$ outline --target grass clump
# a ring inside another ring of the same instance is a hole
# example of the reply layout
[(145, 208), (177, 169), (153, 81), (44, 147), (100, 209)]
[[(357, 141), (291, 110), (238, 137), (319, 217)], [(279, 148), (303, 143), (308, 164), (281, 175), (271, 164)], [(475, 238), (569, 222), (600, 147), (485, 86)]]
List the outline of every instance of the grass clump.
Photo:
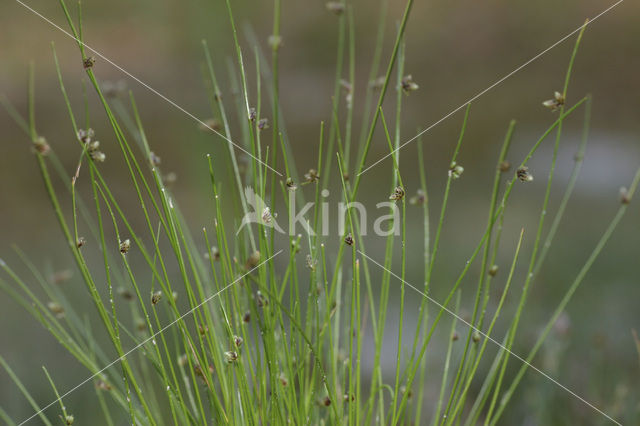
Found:
[[(408, 182), (401, 138), (402, 108), (405, 95), (421, 88), (405, 70), (404, 34), (413, 2), (407, 1), (383, 75), (380, 79), (387, 1), (382, 1), (378, 40), (362, 106), (361, 134), (355, 134), (355, 37), (353, 9), (344, 2), (329, 2), (326, 9), (336, 15), (338, 30), (336, 77), (330, 121), (320, 124), (317, 163), (302, 175), (293, 157), (279, 102), (280, 0), (275, 1), (270, 64), (263, 51), (254, 50), (256, 73), (247, 71), (230, 0), (226, 2), (235, 48), (233, 81), (241, 95), (234, 106), (223, 100), (216, 65), (205, 42), (203, 74), (214, 116), (202, 127), (223, 136), (215, 155), (228, 165), (219, 168), (211, 155), (201, 165), (209, 170), (212, 221), (194, 235), (178, 205), (158, 155), (152, 151), (132, 92), (127, 104), (120, 98), (110, 98), (96, 76), (102, 61), (86, 54), (79, 8), (77, 19), (59, 0), (76, 41), (89, 84), (103, 108), (111, 133), (100, 138), (114, 139), (136, 203), (136, 213), (109, 184), (101, 165), (116, 154), (95, 139), (85, 99), (83, 126), (67, 93), (54, 48), (53, 59), (80, 159), (72, 175), (62, 166), (54, 145), (36, 131), (34, 74), (31, 67), (27, 119), (4, 98), (3, 104), (30, 141), (49, 198), (78, 275), (72, 282), (84, 286), (92, 306), (75, 306), (63, 289), (44, 278), (27, 254), (15, 251), (34, 276), (26, 280), (2, 261), (0, 287), (35, 318), (86, 370), (86, 378), (70, 389), (59, 390), (53, 373), (43, 369), (52, 390), (50, 401), (37, 401), (2, 357), (0, 361), (36, 413), (20, 422), (37, 418), (45, 424), (85, 422), (65, 399), (82, 386), (94, 385), (100, 410), (92, 421), (102, 424), (200, 424), (498, 424), (540, 349), (623, 216), (640, 180), (640, 170), (624, 192), (618, 210), (527, 354), (514, 355), (520, 323), (534, 283), (549, 252), (577, 180), (588, 139), (591, 99), (588, 95), (571, 104), (567, 93), (574, 62), (586, 25), (577, 37), (561, 93), (543, 103), (557, 114), (521, 161), (510, 165), (516, 122), (510, 122), (496, 162), (487, 215), (481, 237), (443, 298), (430, 297), (454, 180), (464, 178), (460, 156), (472, 107), (467, 104), (457, 142), (452, 153), (442, 203), (433, 216), (422, 142), (418, 140), (419, 185)], [(503, 226), (513, 191), (534, 178), (527, 165), (543, 142), (554, 134), (555, 144), (536, 231), (517, 234), (508, 273), (502, 277), (496, 261), (503, 242)], [(363, 231), (365, 224), (353, 203), (357, 201), (376, 132), (381, 132), (390, 154), (391, 170), (387, 189), (391, 230), (380, 237), (385, 255), (377, 259)], [(549, 228), (547, 220), (564, 121), (578, 111), (584, 111), (584, 128), (572, 174)], [(414, 204), (422, 208), (422, 285), (408, 282), (408, 242), (418, 231), (408, 229), (407, 209)], [(346, 220), (341, 235), (323, 234), (323, 221), (329, 219), (319, 203), (331, 183), (340, 185)], [(305, 195), (316, 202), (304, 217), (305, 233), (280, 236), (277, 223), (295, 220), (295, 206), (304, 204)], [(411, 323), (404, 321), (407, 297), (419, 297), (419, 311)], [(437, 371), (427, 364), (427, 355), (435, 345), (445, 350)], [(399, 292), (397, 325), (390, 321), (390, 296)], [(257, 206), (258, 225), (241, 226), (241, 218)], [(472, 296), (472, 310), (467, 319), (460, 313), (464, 293)], [(514, 285), (524, 282), (516, 304), (508, 308)], [(519, 277), (517, 266), (526, 253), (529, 257), (526, 273)], [(607, 411), (574, 394), (600, 417)], [(237, 141), (248, 162), (242, 165), (232, 141)], [(65, 183), (68, 194), (56, 192), (55, 178)], [(497, 305), (489, 297), (501, 278)], [(384, 109), (392, 103), (394, 122), (387, 121)], [(0, 415), (7, 424), (19, 424), (0, 408)], [(96, 330), (85, 318), (88, 314), (101, 322)], [(461, 286), (464, 280), (476, 279), (475, 288)], [(444, 346), (434, 337), (444, 329)], [(288, 218), (276, 217), (275, 211), (288, 211)], [(34, 281), (41, 287), (34, 291), (26, 281)], [(134, 226), (133, 216), (139, 215), (141, 225)], [(99, 257), (101, 268), (89, 266)], [(348, 103), (339, 102), (346, 89)], [(389, 345), (389, 332), (398, 339)], [(250, 77), (257, 79), (251, 93)]]

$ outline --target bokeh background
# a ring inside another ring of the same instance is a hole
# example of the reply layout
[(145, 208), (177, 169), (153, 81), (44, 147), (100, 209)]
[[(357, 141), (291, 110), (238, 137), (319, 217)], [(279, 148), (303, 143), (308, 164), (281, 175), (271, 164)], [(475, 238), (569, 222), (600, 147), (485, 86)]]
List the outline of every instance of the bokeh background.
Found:
[[(515, 351), (525, 353), (618, 208), (618, 188), (629, 183), (640, 162), (640, 78), (640, 5), (627, 0), (587, 28), (569, 91), (569, 105), (589, 92), (594, 98), (590, 136), (581, 177), (545, 268), (535, 283)], [(612, 4), (601, 0), (416, 2), (406, 33), (406, 70), (421, 88), (404, 99), (402, 135), (406, 140), (583, 23)], [(567, 310), (570, 331), (554, 337), (536, 363), (559, 381), (615, 415), (617, 410), (638, 410), (640, 368), (630, 329), (640, 329), (640, 208), (634, 203)], [(201, 39), (208, 40), (225, 96), (233, 97), (228, 71), (234, 52), (224, 1), (117, 0), (103, 1), (83, 1), (85, 41), (90, 45), (200, 118), (211, 116), (201, 72), (203, 61)], [(472, 106), (466, 138), (459, 157), (465, 168), (463, 178), (455, 182), (434, 283), (434, 297), (443, 295), (479, 239), (484, 226), (495, 160), (510, 119), (519, 121), (510, 158), (517, 162), (555, 117), (540, 104), (561, 88), (573, 41), (573, 37), (476, 101)], [(28, 63), (35, 63), (37, 124), (70, 173), (75, 169), (79, 153), (58, 87), (50, 45), (55, 43), (64, 78), (77, 114), (81, 113), (83, 71), (74, 42), (13, 0), (0, 3), (0, 91), (25, 115)], [(284, 1), (282, 11), (281, 104), (298, 170), (303, 171), (315, 165), (319, 122), (331, 119), (338, 21), (320, 1)], [(3, 109), (0, 114), (0, 256), (19, 272), (27, 273), (12, 246), (17, 245), (45, 273), (72, 268), (26, 137)], [(135, 95), (153, 150), (162, 157), (164, 170), (178, 175), (173, 192), (195, 231), (212, 220), (204, 154), (222, 152), (222, 140), (199, 130), (195, 122), (103, 61), (98, 61), (95, 70), (100, 81), (123, 82)], [(41, 365), (53, 371), (61, 389), (70, 387), (88, 375), (45, 330), (3, 294), (0, 298), (0, 353), (42, 404), (52, 399)], [(598, 415), (535, 373), (529, 371), (504, 424), (597, 424), (603, 421)], [(529, 255), (552, 150), (550, 139), (531, 161), (534, 183), (517, 187), (506, 226), (502, 264), (507, 264), (520, 228), (525, 227), (524, 257)], [(433, 218), (439, 207), (448, 164), (462, 120), (462, 110), (426, 134), (424, 142)], [(254, 46), (268, 51), (273, 5), (268, 1), (236, 0), (233, 5), (250, 77), (255, 78)], [(377, 0), (354, 0), (353, 5), (356, 30), (356, 112), (361, 104), (374, 48), (379, 9)], [(582, 124), (581, 111), (567, 121), (551, 205), (556, 208), (572, 166)], [(387, 198), (391, 166), (389, 159), (367, 173), (360, 192), (360, 200), (371, 207)], [(0, 372), (0, 403), (16, 420), (30, 415), (32, 411), (4, 370)], [(420, 213), (418, 208), (407, 217), (417, 231), (411, 234), (408, 281), (421, 282)], [(111, 159), (119, 156), (99, 106), (92, 92), (88, 101), (92, 124)], [(405, 1), (389, 0), (382, 64), (387, 62)], [(418, 187), (415, 142), (401, 151), (403, 174), (409, 195)], [(107, 161), (103, 169), (114, 188), (128, 194), (129, 178), (118, 161)], [(66, 22), (56, 1), (27, 0), (27, 4), (66, 29)], [(385, 140), (377, 134), (367, 163), (387, 153)], [(89, 387), (69, 400), (85, 402), (87, 413), (96, 402)], [(383, 243), (372, 236), (367, 238), (372, 256), (383, 257)], [(76, 282), (67, 290), (78, 303), (88, 303), (81, 286)], [(515, 304), (523, 276), (522, 270), (510, 303)], [(435, 348), (431, 359), (436, 372), (440, 355)], [(338, 182), (332, 182), (333, 195), (339, 200)], [(471, 309), (470, 300), (464, 299), (462, 311)]]

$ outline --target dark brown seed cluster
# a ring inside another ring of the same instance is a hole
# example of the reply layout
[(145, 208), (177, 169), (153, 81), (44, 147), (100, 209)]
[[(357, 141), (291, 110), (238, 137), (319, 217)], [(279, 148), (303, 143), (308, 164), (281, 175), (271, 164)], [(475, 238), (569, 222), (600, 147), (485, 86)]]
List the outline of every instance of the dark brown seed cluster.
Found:
[(504, 173), (510, 170), (511, 166), (510, 162), (506, 161), (502, 161), (499, 166), (499, 170)]
[(234, 343), (237, 348), (240, 348), (242, 346), (243, 342), (243, 338), (239, 336), (235, 335), (237, 336), (234, 336)]
[(264, 130), (269, 128), (268, 119), (264, 118), (261, 118), (258, 122), (257, 126), (259, 130)]
[(296, 185), (291, 177), (290, 177), (286, 180), (285, 184), (288, 190), (290, 191), (294, 191), (297, 189), (297, 185)]
[(152, 294), (151, 301), (152, 304), (155, 305), (161, 300), (162, 296), (162, 292), (161, 291), (157, 291)]
[(83, 247), (86, 243), (86, 239), (83, 237), (79, 237), (76, 241), (76, 247), (79, 248)]
[(129, 250), (131, 246), (131, 243), (129, 239), (125, 239), (127, 240), (122, 241), (119, 246), (119, 249), (122, 254), (126, 254)]
[(347, 245), (352, 246), (354, 244), (354, 240), (351, 234), (349, 234), (345, 237), (344, 241)]
[(96, 60), (93, 56), (89, 57), (88, 56), (85, 60), (84, 58), (83, 65), (84, 69), (88, 69), (92, 68), (95, 64)]
[(516, 173), (518, 179), (523, 182), (529, 182), (533, 181), (533, 175), (529, 172), (527, 167), (523, 166), (524, 167), (519, 168)]
[(394, 192), (390, 195), (389, 199), (394, 201), (398, 201), (403, 199), (405, 195), (405, 191), (401, 186), (397, 186), (394, 190)]
[(229, 363), (233, 363), (237, 361), (239, 356), (237, 352), (233, 351), (228, 351), (224, 353), (226, 361)]

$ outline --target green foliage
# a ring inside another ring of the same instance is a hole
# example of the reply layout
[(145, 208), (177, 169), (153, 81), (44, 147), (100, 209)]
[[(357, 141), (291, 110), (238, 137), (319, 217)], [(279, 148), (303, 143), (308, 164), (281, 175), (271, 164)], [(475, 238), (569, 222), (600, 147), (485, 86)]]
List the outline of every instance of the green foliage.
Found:
[[(93, 71), (101, 62), (91, 60), (82, 41), (82, 21), (74, 19), (62, 0), (61, 5), (80, 51), (90, 85), (97, 95), (120, 151), (139, 211), (131, 211), (108, 183), (89, 137), (78, 136), (80, 158), (75, 176), (68, 176), (51, 146), (37, 133), (33, 69), (29, 84), (29, 108), (26, 121), (5, 98), (3, 104), (33, 145), (36, 161), (65, 242), (93, 306), (73, 306), (61, 289), (44, 280), (28, 255), (17, 251), (41, 288), (36, 292), (3, 261), (0, 287), (48, 330), (86, 370), (87, 378), (72, 389), (60, 391), (53, 382), (56, 375), (44, 370), (52, 389), (51, 402), (39, 405), (4, 360), (0, 361), (43, 423), (72, 422), (74, 408), (62, 401), (82, 385), (94, 384), (102, 411), (95, 414), (101, 424), (117, 424), (125, 417), (133, 424), (424, 424), (498, 424), (540, 348), (615, 229), (628, 206), (623, 202), (593, 251), (559, 303), (528, 355), (510, 360), (530, 290), (551, 246), (577, 179), (587, 140), (591, 103), (587, 95), (570, 106), (564, 104), (576, 54), (586, 25), (578, 37), (567, 70), (558, 116), (534, 144), (507, 180), (507, 161), (516, 123), (512, 121), (497, 159), (486, 224), (479, 241), (442, 302), (428, 298), (455, 179), (465, 170), (457, 163), (472, 107), (467, 105), (434, 230), (430, 228), (431, 208), (422, 144), (419, 140), (420, 193), (413, 201), (423, 208), (423, 285), (408, 284), (406, 241), (418, 231), (407, 231), (405, 184), (400, 134), (404, 93), (404, 33), (413, 2), (408, 0), (376, 99), (374, 85), (366, 85), (360, 134), (355, 135), (354, 98), (342, 107), (341, 92), (355, 86), (354, 17), (350, 6), (331, 5), (338, 12), (337, 71), (330, 122), (320, 126), (316, 179), (306, 179), (314, 188), (316, 207), (307, 221), (314, 233), (288, 237), (284, 248), (272, 228), (261, 224), (235, 232), (248, 207), (242, 191), (249, 185), (273, 210), (304, 202), (299, 175), (279, 106), (280, 0), (275, 1), (270, 68), (265, 54), (256, 48), (255, 93), (248, 92), (251, 73), (246, 67), (229, 0), (227, 6), (235, 47), (236, 84), (242, 95), (236, 106), (224, 103), (215, 63), (204, 40), (204, 77), (213, 112), (227, 147), (218, 153), (229, 164), (226, 176), (207, 157), (213, 222), (194, 236), (151, 149), (132, 92), (129, 105), (107, 96)], [(348, 209), (345, 232), (335, 253), (326, 251), (332, 237), (321, 236), (320, 194), (338, 170), (343, 202), (356, 201), (375, 132), (383, 130), (393, 165), (388, 188), (400, 209), (400, 236), (384, 237), (385, 257), (378, 262), (368, 255), (358, 216)], [(542, 144), (554, 131), (556, 135), (552, 161), (525, 277), (517, 277), (516, 269), (527, 234), (521, 231), (497, 305), (491, 306), (489, 296), (497, 278), (494, 267), (502, 239), (503, 222), (520, 173)], [(548, 230), (545, 226), (564, 119), (584, 108), (584, 130), (573, 172)], [(400, 296), (393, 372), (384, 370), (385, 336), (389, 336), (389, 297), (393, 287)], [(426, 360), (437, 329), (446, 331), (447, 344), (441, 372), (428, 371)], [(80, 128), (53, 50), (60, 87), (74, 134), (85, 135), (91, 121), (85, 103), (85, 130)], [(370, 80), (377, 77), (383, 51), (386, 4), (384, 0)], [(525, 281), (513, 315), (499, 322), (515, 279)], [(422, 300), (415, 324), (404, 322), (406, 291)], [(387, 122), (382, 105), (395, 86), (395, 128)], [(459, 317), (462, 292), (475, 296), (469, 320)], [(242, 168), (230, 140), (236, 141), (251, 155), (249, 167)], [(97, 316), (106, 341), (97, 338), (85, 316)], [(461, 287), (463, 280), (473, 278), (473, 263), (480, 263), (475, 290)], [(69, 194), (58, 194), (50, 169), (65, 183)], [(438, 389), (437, 399), (426, 404), (428, 382)], [(640, 170), (626, 191), (629, 201), (640, 180)], [(373, 365), (365, 369), (361, 361), (365, 352), (371, 354)], [(393, 273), (395, 247), (400, 247), (399, 270)], [(102, 269), (88, 265), (97, 253), (101, 256)], [(90, 191), (83, 195), (77, 183), (88, 180)], [(270, 115), (270, 133), (259, 119)], [(0, 415), (9, 425), (15, 422), (0, 408)], [(230, 125), (235, 107), (239, 129)], [(508, 369), (509, 360), (519, 365), (515, 373)], [(340, 83), (346, 67), (348, 82)], [(498, 349), (485, 367), (494, 346)], [(352, 244), (341, 243), (349, 234)], [(273, 170), (286, 172), (281, 179)], [(363, 339), (370, 332), (372, 343)]]

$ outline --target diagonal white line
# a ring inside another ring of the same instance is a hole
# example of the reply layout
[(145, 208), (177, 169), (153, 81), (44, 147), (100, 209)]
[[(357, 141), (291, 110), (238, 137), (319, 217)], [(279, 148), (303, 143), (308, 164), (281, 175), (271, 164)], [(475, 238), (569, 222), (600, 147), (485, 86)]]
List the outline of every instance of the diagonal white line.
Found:
[(229, 138), (219, 132), (175, 102), (132, 74), (95, 49), (83, 42), (79, 40), (72, 34), (61, 27), (37, 11), (20, 0), (15, 1), (66, 35), (82, 45), (87, 49), (150, 91), (186, 115), (225, 140), (238, 149), (251, 157), (278, 175), (283, 176), (282, 174), (234, 142)]
[(543, 371), (536, 367), (520, 356), (514, 353), (498, 341), (494, 339), (440, 303), (400, 277), (364, 253), (359, 250), (356, 250), (362, 255), (402, 282), (407, 285), (440, 308), (456, 318), (460, 321), (492, 342), (526, 365), (540, 374), (573, 396), (617, 425), (621, 426), (621, 424), (588, 401), (571, 390), (547, 374)]
[(158, 331), (150, 336), (118, 358), (110, 363), (100, 370), (64, 393), (57, 399), (48, 404), (28, 418), (19, 423), (18, 426), (20, 426), (26, 423), (85, 384), (115, 364), (123, 360), (129, 355), (181, 320), (185, 317), (191, 314), (196, 310), (216, 297), (242, 279), (284, 251), (280, 250), (226, 286), (222, 289), (205, 299), (199, 304), (186, 312), (176, 319), (168, 324)]
[(448, 113), (425, 129), (403, 143), (399, 147), (382, 157), (362, 171), (358, 173), (358, 177), (381, 162), (394, 154), (399, 150), (416, 139), (441, 123), (471, 103), (502, 83), (506, 80), (556, 47), (578, 32), (584, 27), (594, 22), (601, 17), (623, 2), (625, 0), (620, 0), (615, 3), (594, 17), (559, 40), (524, 63), (486, 88), (459, 106)]

